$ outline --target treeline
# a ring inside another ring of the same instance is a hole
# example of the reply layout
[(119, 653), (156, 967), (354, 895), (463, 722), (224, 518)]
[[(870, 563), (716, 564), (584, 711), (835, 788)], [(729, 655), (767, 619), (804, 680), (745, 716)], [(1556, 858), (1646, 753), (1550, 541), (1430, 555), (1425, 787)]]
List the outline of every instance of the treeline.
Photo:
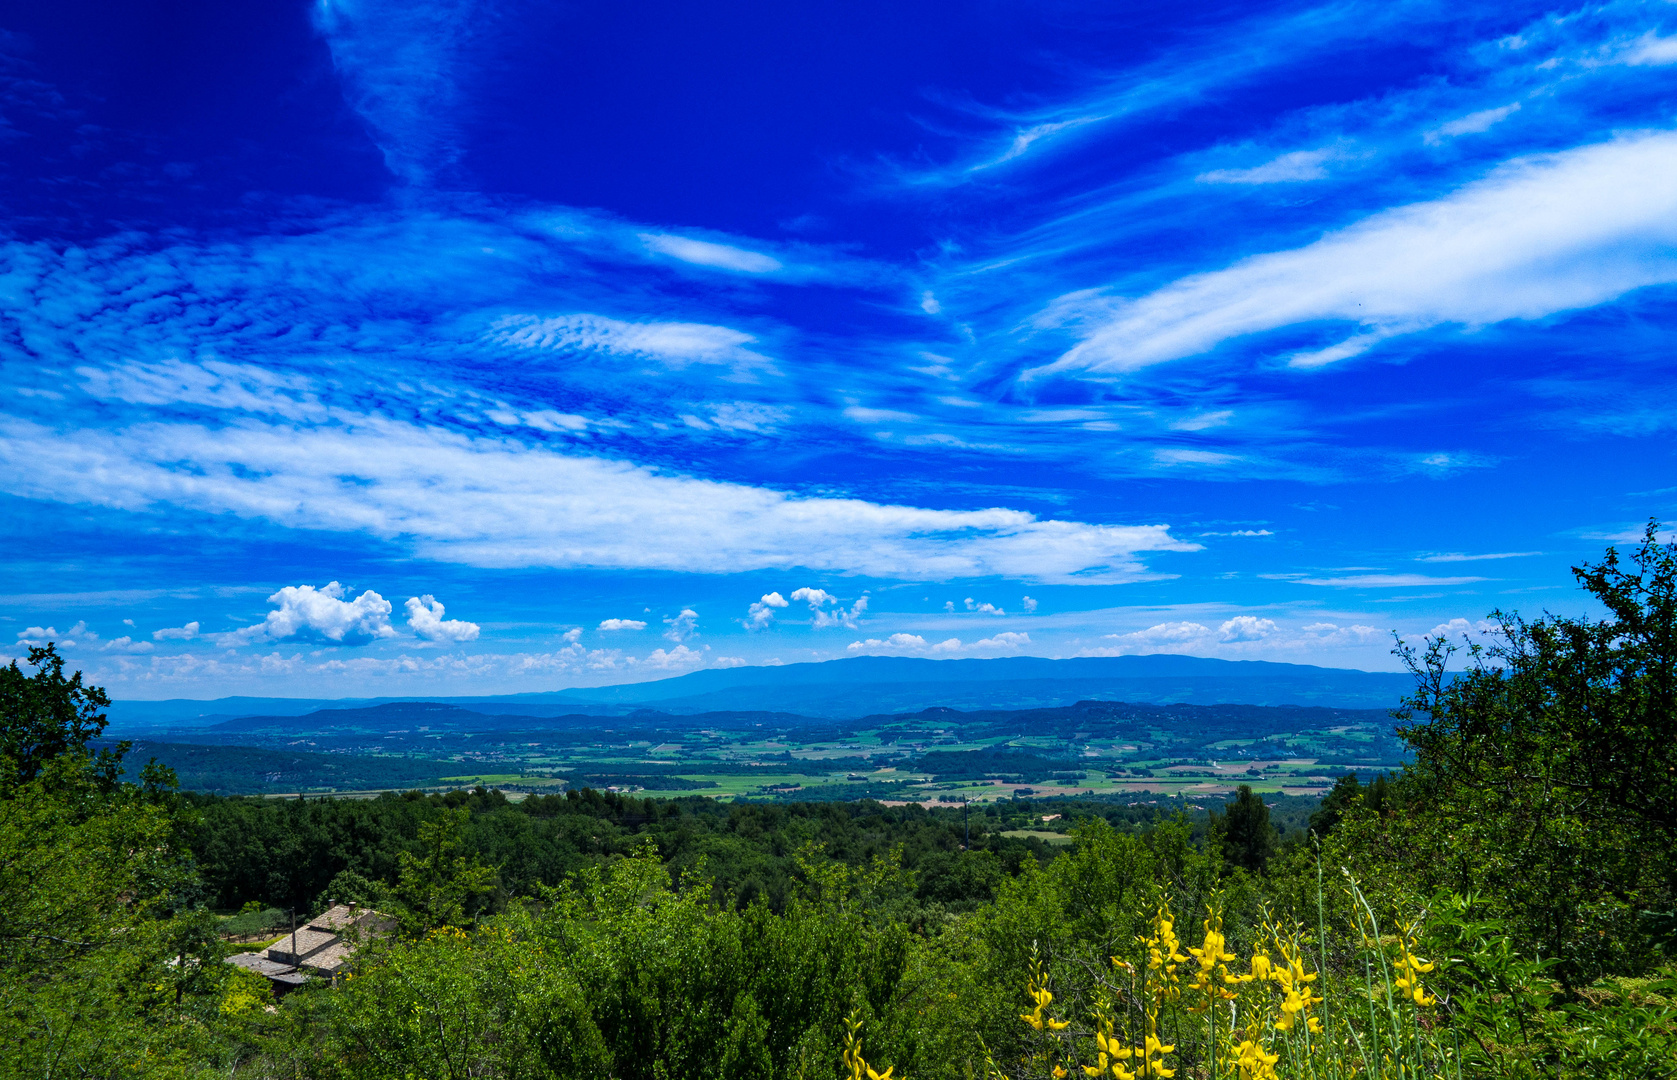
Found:
[[(962, 912), (993, 899), (999, 881), (1019, 875), (1027, 860), (1043, 865), (1062, 850), (1049, 831), (1039, 838), (1002, 835), (1029, 828), (1065, 832), (1074, 822), (1094, 818), (1130, 832), (1144, 832), (1181, 813), (1192, 838), (1201, 844), (1222, 821), (1206, 809), (1105, 803), (1085, 800), (1027, 800), (928, 810), (916, 804), (890, 806), (871, 800), (813, 803), (722, 803), (699, 797), (663, 800), (585, 789), (510, 802), (501, 792), (481, 789), (427, 795), (416, 792), (368, 799), (223, 797), (183, 794), (180, 844), (193, 853), (208, 907), (235, 910), (254, 902), (301, 911), (322, 908), (338, 875), (348, 873), (373, 882), (394, 883), (402, 854), (418, 852), (421, 827), (452, 808), (466, 811), (463, 845), (471, 857), (497, 871), (496, 908), (635, 851), (647, 840), (676, 874), (702, 872), (713, 882), (717, 898), (743, 908), (761, 899), (774, 911), (784, 911), (796, 877), (796, 854), (809, 846), (853, 868), (895, 853), (922, 903)], [(1315, 799), (1271, 795), (1267, 829), (1275, 833), (1270, 848), (1301, 842)]]

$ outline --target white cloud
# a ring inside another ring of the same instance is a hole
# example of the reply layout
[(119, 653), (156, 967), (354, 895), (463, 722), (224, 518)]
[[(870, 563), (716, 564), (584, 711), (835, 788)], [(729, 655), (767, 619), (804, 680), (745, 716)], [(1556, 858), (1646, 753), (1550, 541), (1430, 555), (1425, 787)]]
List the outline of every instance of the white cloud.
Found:
[(966, 645), (961, 639), (952, 637), (938, 642), (929, 642), (918, 634), (896, 633), (884, 639), (867, 639), (851, 642), (846, 649), (852, 654), (945, 656), (1002, 651), (1016, 651), (1023, 646), (1031, 644), (1029, 634), (1016, 632), (1002, 632)]
[(1391, 588), (1451, 586), (1481, 582), (1488, 579), (1474, 576), (1434, 577), (1416, 574), (1363, 574), (1334, 577), (1306, 577), (1294, 579), (1301, 584), (1320, 586), (1350, 588)]
[(191, 621), (181, 627), (160, 629), (153, 632), (152, 636), (155, 641), (172, 640), (190, 640), (198, 636), (201, 624), (197, 621)]
[(696, 624), (698, 617), (697, 612), (689, 608), (684, 608), (676, 615), (662, 620), (669, 628), (664, 635), (667, 639), (678, 643), (697, 635)]
[(722, 656), (715, 658), (711, 665), (712, 667), (724, 669), (748, 666), (749, 662), (745, 659), (739, 657)]
[(1225, 643), (1260, 641), (1272, 635), (1277, 629), (1277, 624), (1271, 620), (1241, 614), (1222, 623), (1218, 632), (1218, 640)]
[(858, 406), (850, 406), (843, 410), (843, 414), (849, 419), (862, 423), (868, 423), (915, 422), (918, 418), (912, 414), (899, 411)]
[(575, 644), (579, 642), (582, 635), (582, 629), (579, 627), (574, 627), (569, 629), (561, 636), (561, 640), (568, 644)]
[(646, 629), (647, 623), (642, 620), (615, 618), (608, 618), (599, 623), (597, 629), (603, 631), (633, 630), (637, 631)]
[(1656, 66), (1677, 63), (1677, 36), (1660, 38), (1654, 31), (1649, 31), (1623, 52), (1620, 57), (1623, 63), (1636, 66)]
[(1238, 184), (1249, 185), (1320, 180), (1329, 176), (1324, 164), (1342, 155), (1328, 148), (1287, 153), (1253, 168), (1214, 170), (1202, 174), (1195, 178), (1203, 183)]
[(578, 432), (586, 431), (590, 423), (587, 417), (550, 410), (538, 410), (519, 412), (511, 410), (494, 410), (487, 414), (494, 422), (509, 426), (525, 426), (553, 433)]
[(1355, 331), (1346, 341), (1294, 357), (1296, 366), (1314, 366), (1355, 355), (1390, 336), (1447, 324), (1475, 326), (1511, 319), (1532, 319), (1607, 302), (1637, 288), (1677, 281), (1677, 134), (1660, 131), (1510, 162), (1486, 178), (1434, 201), (1390, 209), (1302, 248), (1254, 256), (1221, 270), (1189, 276), (1130, 302), (1087, 301), (1062, 307), (1067, 316), (1094, 320), (1084, 340), (1042, 371), (1065, 369), (1120, 372), (1206, 352), (1226, 341), (1291, 326), (1326, 321), (1347, 324)]
[(269, 604), (279, 604), (278, 610), (270, 611), (262, 623), (215, 636), (217, 644), (231, 647), (264, 641), (278, 641), (297, 636), (338, 643), (357, 644), (398, 635), (388, 620), (393, 606), (375, 591), (367, 590), (353, 600), (345, 600), (348, 591), (339, 582), (333, 581), (320, 589), (307, 585), (285, 587), (268, 597)]
[(75, 369), (86, 393), (102, 400), (140, 405), (196, 404), (219, 410), (235, 410), (255, 414), (278, 416), (293, 420), (325, 420), (329, 411), (316, 395), (312, 381), (306, 377), (271, 371), (254, 365), (230, 363), (211, 359), (190, 363), (173, 358), (154, 363), (132, 362), (113, 368), (86, 366)]
[(679, 644), (667, 652), (663, 649), (656, 650), (639, 661), (642, 666), (663, 670), (700, 665), (704, 660), (704, 653)]
[(1097, 525), (1049, 519), (1010, 509), (934, 510), (841, 498), (799, 497), (770, 489), (673, 475), (626, 463), (367, 416), (357, 422), (299, 429), (252, 423), (220, 428), (162, 422), (103, 431), (63, 430), (0, 416), (0, 490), (31, 498), (144, 512), (166, 505), (272, 521), (288, 527), (356, 532), (405, 541), (419, 557), (486, 567), (538, 566), (676, 570), (699, 573), (797, 567), (902, 578), (943, 579), (994, 575), (1034, 581), (1113, 583), (1147, 578), (1143, 551), (1199, 551), (1199, 545), (1172, 537), (1167, 525)]
[(1029, 614), (1037, 612), (1039, 604), (1037, 600), (1029, 596), (1024, 596), (1022, 600), (1022, 607), (1025, 613)]
[(1467, 134), (1481, 133), (1519, 110), (1521, 105), (1517, 102), (1505, 106), (1478, 111), (1448, 122), (1429, 132), (1424, 136), (1424, 140), (1430, 144), (1440, 143), (1444, 138), (1452, 138)]
[(129, 635), (124, 635), (109, 642), (102, 647), (102, 651), (129, 653), (134, 654), (150, 652), (156, 647), (151, 642), (145, 641), (135, 642)]
[(544, 317), (533, 315), (509, 315), (493, 322), (489, 340), (524, 349), (554, 351), (591, 351), (655, 361), (677, 370), (691, 364), (725, 365), (741, 369), (773, 368), (771, 359), (745, 347), (756, 340), (752, 335), (727, 327), (696, 323), (658, 322), (631, 322), (585, 313)]
[(866, 595), (859, 597), (847, 612), (838, 598), (820, 589), (804, 587), (791, 593), (791, 601), (806, 601), (812, 614), (812, 626), (817, 629), (838, 626), (854, 629), (858, 627), (860, 618), (867, 609), (870, 598)]
[(749, 629), (762, 629), (774, 622), (774, 609), (783, 609), (789, 606), (788, 601), (776, 591), (761, 595), (760, 600), (750, 605), (747, 618), (742, 623)]
[(1240, 460), (1240, 456), (1221, 452), (1179, 448), (1155, 450), (1153, 457), (1155, 461), (1164, 465), (1207, 465), (1214, 466), (1227, 464)]
[(1483, 554), (1441, 553), (1417, 557), (1416, 561), (1426, 563), (1462, 562), (1507, 559), (1543, 555), (1542, 551), (1525, 551), (1521, 552), (1487, 553)]
[(1172, 422), (1169, 426), (1174, 430), (1197, 431), (1204, 430), (1225, 424), (1234, 416), (1233, 410), (1219, 410), (1199, 414)]
[(851, 643), (846, 647), (849, 652), (863, 654), (906, 655), (933, 655), (957, 652), (963, 647), (959, 638), (952, 638), (930, 645), (922, 636), (905, 633), (896, 633), (885, 639), (868, 639)]
[(1500, 636), (1500, 627), (1487, 619), (1470, 620), (1464, 618), (1456, 617), (1433, 627), (1420, 634), (1404, 634), (1404, 640), (1413, 646), (1420, 646), (1426, 638), (1444, 638), (1457, 645), (1461, 644), (1462, 639), (1483, 643)]
[(459, 620), (447, 620), (443, 618), (445, 611), (444, 605), (428, 594), (423, 596), (409, 598), (405, 604), (409, 626), (420, 637), (437, 642), (465, 642), (477, 640), (481, 627), (475, 623)]
[(687, 426), (700, 430), (717, 430), (761, 434), (773, 434), (792, 416), (788, 408), (743, 401), (709, 404), (709, 417), (703, 417), (693, 414), (683, 414), (680, 418)]
[(99, 635), (89, 629), (84, 621), (79, 621), (61, 635), (53, 626), (32, 626), (15, 634), (18, 644), (28, 647), (42, 647), (50, 642), (64, 648), (75, 647), (79, 643), (91, 644), (98, 641)]
[(922, 311), (929, 315), (935, 315), (940, 314), (942, 310), (941, 305), (931, 290), (927, 290), (922, 293), (920, 307)]
[(1363, 644), (1384, 637), (1387, 632), (1375, 627), (1358, 624), (1346, 627), (1342, 627), (1330, 622), (1320, 622), (1305, 625), (1300, 632), (1314, 644), (1344, 645)]
[(1120, 650), (1126, 647), (1148, 649), (1171, 648), (1204, 642), (1214, 634), (1209, 627), (1194, 621), (1174, 621), (1153, 625), (1143, 630), (1120, 634), (1107, 634), (1106, 638), (1120, 643)]
[(990, 602), (976, 603), (973, 597), (967, 597), (964, 601), (965, 608), (970, 612), (1002, 616), (1006, 615), (1006, 611)]
[(666, 234), (643, 233), (637, 235), (648, 250), (692, 264), (756, 274), (768, 273), (784, 268), (780, 261), (767, 255), (733, 246)]

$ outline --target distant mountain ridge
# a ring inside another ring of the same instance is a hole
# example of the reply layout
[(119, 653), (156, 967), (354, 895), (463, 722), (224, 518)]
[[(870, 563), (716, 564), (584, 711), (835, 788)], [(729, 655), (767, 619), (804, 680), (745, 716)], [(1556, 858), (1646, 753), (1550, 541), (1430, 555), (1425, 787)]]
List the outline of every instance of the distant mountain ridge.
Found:
[(569, 714), (617, 715), (638, 707), (655, 706), (664, 712), (767, 711), (836, 718), (911, 711), (938, 706), (972, 710), (1056, 707), (1096, 698), (1150, 703), (1298, 705), (1344, 708), (1392, 708), (1414, 687), (1409, 675), (1261, 661), (1234, 661), (1169, 654), (1055, 659), (1032, 657), (936, 660), (921, 658), (868, 656), (788, 665), (710, 669), (650, 682), (509, 695), (465, 696), (406, 695), (358, 699), (227, 698), (209, 701), (114, 702), (110, 713), (115, 731), (207, 726), (242, 716), (298, 716), (320, 709), (358, 709), (399, 701), (421, 701), (533, 717)]

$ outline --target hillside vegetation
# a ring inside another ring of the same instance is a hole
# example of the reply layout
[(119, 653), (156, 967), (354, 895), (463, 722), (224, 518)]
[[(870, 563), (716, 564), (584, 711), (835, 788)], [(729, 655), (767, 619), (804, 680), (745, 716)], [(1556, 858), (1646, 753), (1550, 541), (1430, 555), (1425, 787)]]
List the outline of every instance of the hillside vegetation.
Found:
[[(970, 814), (868, 804), (731, 805), (574, 791), (511, 805), (491, 790), (363, 801), (233, 799), (182, 793), (168, 769), (153, 765), (122, 781), (126, 745), (99, 747), (106, 701), (48, 647), (0, 672), (0, 1071), (16, 1076), (344, 1078), (571, 1077), (870, 1080), (1127, 1080), (1159, 1078), (1677, 1077), (1677, 743), (1677, 548), (1657, 544), (1654, 528), (1628, 563), (1615, 552), (1576, 573), (1608, 613), (1601, 621), (1492, 614), (1502, 633), (1489, 648), (1438, 641), (1405, 655), (1417, 680), (1399, 727), (1414, 759), (1391, 778), (1342, 777), (1310, 817), (1244, 788), (1202, 817), (1088, 801), (1004, 802)], [(225, 964), (223, 908), (316, 907), (330, 899), (375, 904), (400, 917), (401, 933), (363, 946), (353, 976), (273, 999), (265, 981)]]

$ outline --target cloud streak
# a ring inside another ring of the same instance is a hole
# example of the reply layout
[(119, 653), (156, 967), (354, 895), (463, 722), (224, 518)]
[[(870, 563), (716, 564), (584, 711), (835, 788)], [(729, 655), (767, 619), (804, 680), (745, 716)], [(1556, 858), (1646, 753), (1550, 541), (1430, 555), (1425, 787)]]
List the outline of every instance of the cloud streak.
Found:
[(793, 567), (929, 579), (993, 575), (1067, 583), (1128, 581), (1149, 577), (1143, 553), (1196, 551), (1199, 545), (1173, 537), (1166, 525), (1101, 525), (1055, 520), (1004, 508), (954, 512), (829, 497), (800, 497), (765, 488), (679, 476), (604, 458), (566, 455), (505, 440), (476, 438), (368, 416), (355, 425), (300, 429), (255, 423), (218, 429), (197, 425), (146, 424), (101, 433), (58, 431), (26, 421), (0, 420), (0, 490), (31, 498), (140, 511), (168, 507), (238, 515), (289, 527), (354, 532), (408, 543), (423, 557), (483, 567), (549, 566), (729, 572)]
[(1602, 303), (1648, 285), (1677, 282), (1677, 133), (1654, 132), (1511, 162), (1484, 179), (1443, 198), (1385, 211), (1302, 248), (1255, 256), (1220, 271), (1191, 275), (1132, 301), (1105, 301), (1109, 315), (1086, 305), (1092, 324), (1083, 341), (1036, 374), (1065, 370), (1114, 375), (1207, 352), (1233, 340), (1291, 327), (1311, 327), (1316, 334), (1339, 329), (1339, 342), (1305, 349), (1286, 345), (1270, 350), (1298, 368), (1318, 367), (1360, 354), (1389, 338), (1444, 325), (1478, 326), (1510, 319), (1534, 319)]

